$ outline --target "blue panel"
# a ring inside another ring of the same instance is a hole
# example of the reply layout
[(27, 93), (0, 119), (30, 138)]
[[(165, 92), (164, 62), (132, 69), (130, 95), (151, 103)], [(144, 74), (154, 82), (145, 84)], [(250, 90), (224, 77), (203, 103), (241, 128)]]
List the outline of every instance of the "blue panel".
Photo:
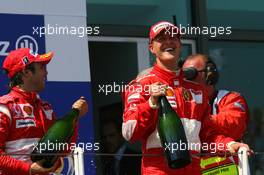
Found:
[[(2, 69), (2, 63), (7, 53), (8, 53), (12, 50), (16, 50), (16, 43), (20, 37), (20, 43), (19, 41), (17, 47), (21, 47), (22, 45), (27, 46), (28, 42), (28, 46), (32, 46), (32, 50), (34, 51), (38, 50), (38, 53), (44, 53), (45, 51), (45, 37), (38, 37), (38, 35), (33, 35), (33, 27), (39, 27), (44, 26), (44, 16), (42, 15), (28, 15), (6, 14), (1, 14), (0, 12), (0, 21), (4, 22), (2, 26), (0, 28), (0, 64)], [(0, 70), (0, 95), (5, 94), (7, 91), (7, 77)], [(33, 41), (31, 38), (28, 37), (33, 37)]]
[(45, 90), (40, 94), (42, 99), (47, 99), (47, 100), (53, 107), (59, 119), (62, 116), (71, 109), (73, 102), (77, 100), (80, 96), (84, 96), (85, 98), (88, 102), (89, 106), (89, 110), (88, 115), (80, 119), (80, 130), (85, 129), (85, 131), (82, 136), (80, 141), (84, 141), (83, 139), (85, 138), (85, 141), (93, 139), (93, 130), (92, 109), (91, 88), (91, 84), (88, 82), (47, 82)]

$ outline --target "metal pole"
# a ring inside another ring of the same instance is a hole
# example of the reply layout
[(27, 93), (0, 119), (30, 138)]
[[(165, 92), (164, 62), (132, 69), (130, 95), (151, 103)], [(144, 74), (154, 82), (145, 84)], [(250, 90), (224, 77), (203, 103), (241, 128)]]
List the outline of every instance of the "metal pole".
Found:
[(239, 171), (239, 175), (250, 175), (250, 170), (248, 161), (247, 148), (243, 147), (241, 147), (238, 152), (239, 154), (238, 153), (239, 161), (238, 169)]
[(85, 175), (84, 166), (84, 155), (83, 157), (84, 152), (82, 148), (78, 147), (76, 149), (75, 147), (74, 154), (74, 161), (75, 175)]

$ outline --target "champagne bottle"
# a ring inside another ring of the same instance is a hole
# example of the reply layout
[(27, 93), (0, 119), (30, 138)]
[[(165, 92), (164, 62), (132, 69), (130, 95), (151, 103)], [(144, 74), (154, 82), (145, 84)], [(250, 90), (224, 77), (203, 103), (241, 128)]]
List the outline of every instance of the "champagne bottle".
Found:
[(45, 168), (49, 168), (53, 166), (54, 164), (58, 159), (58, 155), (53, 155), (51, 154), (58, 153), (63, 153), (66, 149), (67, 151), (67, 145), (71, 138), (74, 132), (74, 130), (77, 124), (79, 114), (79, 110), (73, 108), (71, 111), (66, 114), (63, 118), (58, 120), (49, 128), (47, 132), (40, 140), (37, 145), (34, 149), (31, 156), (31, 160), (34, 162), (41, 160), (44, 160), (43, 164), (41, 165)]
[[(191, 157), (188, 148), (188, 144), (185, 133), (184, 128), (181, 121), (179, 117), (172, 107), (171, 106), (166, 97), (167, 96), (161, 96), (159, 99), (159, 106), (160, 106), (159, 110), (158, 127), (158, 131), (161, 141), (162, 145), (165, 149), (165, 153), (169, 167), (173, 169), (181, 168), (191, 163)], [(186, 144), (183, 150), (180, 149), (180, 144)], [(168, 145), (169, 147), (170, 149), (168, 149)]]

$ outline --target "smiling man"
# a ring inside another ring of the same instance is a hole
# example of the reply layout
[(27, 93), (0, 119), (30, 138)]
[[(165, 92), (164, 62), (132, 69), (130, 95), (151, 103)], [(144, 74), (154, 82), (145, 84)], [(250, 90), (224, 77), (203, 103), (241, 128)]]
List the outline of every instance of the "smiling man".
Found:
[(234, 142), (230, 142), (234, 140), (220, 135), (209, 127), (209, 123), (205, 122), (209, 107), (207, 95), (204, 89), (196, 83), (184, 80), (182, 70), (177, 67), (177, 63), (181, 50), (181, 44), (179, 31), (177, 27), (167, 21), (162, 21), (152, 26), (150, 30), (149, 41), (149, 48), (151, 52), (156, 58), (156, 63), (150, 72), (137, 78), (130, 83), (123, 95), (125, 106), (123, 118), (122, 133), (124, 138), (132, 142), (139, 140), (142, 142), (142, 154), (155, 154), (152, 156), (143, 156), (142, 161), (142, 174), (147, 175), (151, 174), (156, 175), (181, 175), (192, 174), (197, 175), (201, 174), (200, 169), (200, 158), (194, 154), (199, 153), (200, 149), (196, 147), (189, 148), (190, 153), (192, 153), (192, 163), (184, 167), (177, 169), (170, 169), (167, 164), (166, 158), (163, 156), (164, 152), (157, 130), (158, 110), (158, 100), (161, 95), (165, 95), (166, 89), (170, 91), (167, 95), (168, 100), (173, 108), (180, 117), (184, 127), (189, 145), (200, 145), (205, 142), (225, 145), (225, 150), (228, 146), (232, 153), (244, 144)]

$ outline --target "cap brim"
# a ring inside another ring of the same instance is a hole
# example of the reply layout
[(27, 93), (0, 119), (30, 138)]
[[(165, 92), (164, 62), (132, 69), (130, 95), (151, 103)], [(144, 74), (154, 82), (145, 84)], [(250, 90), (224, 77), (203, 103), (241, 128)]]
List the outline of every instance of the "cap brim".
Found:
[(170, 32), (171, 29), (174, 29), (172, 30), (177, 32), (173, 34), (177, 34), (176, 35), (179, 39), (181, 35), (180, 36), (179, 28), (178, 28), (174, 26), (169, 26), (170, 29), (166, 28), (163, 28), (159, 30), (155, 36), (155, 37), (161, 33), (162, 31), (167, 30), (165, 31)]
[[(169, 32), (168, 29), (169, 28), (161, 28), (161, 29), (157, 31), (153, 37), (153, 38), (150, 39), (152, 40), (148, 41), (151, 43), (161, 32), (165, 30)], [(173, 28), (173, 30), (177, 30), (177, 36), (180, 40), (181, 36), (179, 32), (179, 28), (175, 26), (169, 26), (170, 29)]]
[(54, 54), (52, 53), (54, 52), (50, 52), (45, 54), (39, 55), (38, 55), (37, 59), (33, 61), (36, 62), (41, 62), (45, 64), (48, 64), (51, 60), (52, 59)]

